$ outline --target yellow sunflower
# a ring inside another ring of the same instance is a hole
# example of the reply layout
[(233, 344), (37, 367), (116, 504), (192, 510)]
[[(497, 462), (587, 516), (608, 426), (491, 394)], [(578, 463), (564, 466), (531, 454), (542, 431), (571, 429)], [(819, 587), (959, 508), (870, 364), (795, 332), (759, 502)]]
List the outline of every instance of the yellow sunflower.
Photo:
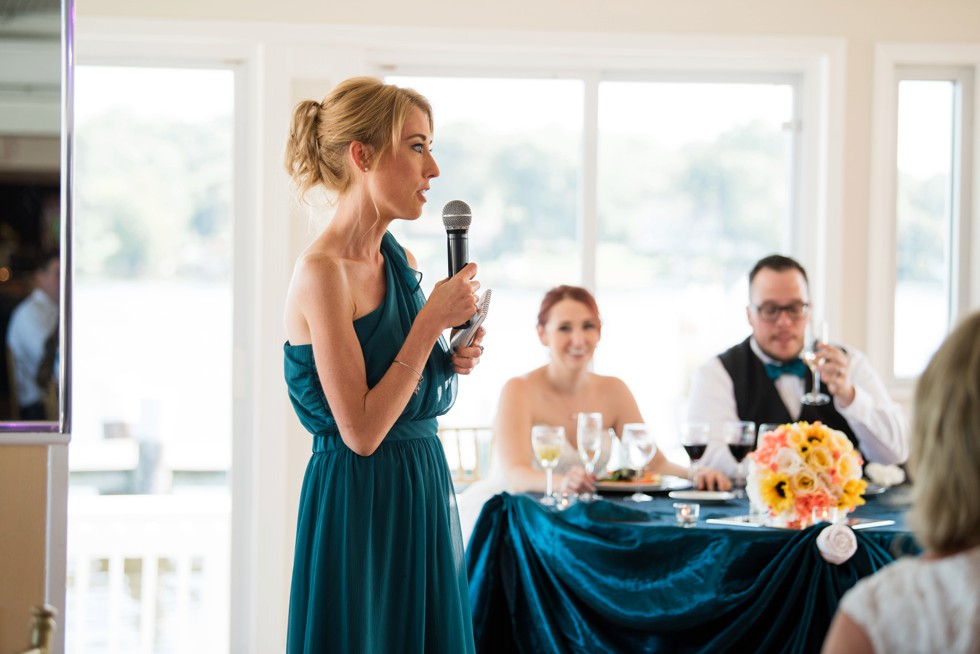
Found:
[(843, 492), (838, 503), (839, 507), (851, 508), (865, 504), (865, 501), (862, 495), (867, 486), (867, 482), (861, 479), (853, 479), (846, 481), (843, 487)]
[(774, 512), (778, 514), (790, 509), (793, 505), (794, 496), (793, 492), (790, 488), (790, 482), (788, 477), (783, 473), (777, 472), (767, 476), (760, 481), (760, 491), (763, 502)]

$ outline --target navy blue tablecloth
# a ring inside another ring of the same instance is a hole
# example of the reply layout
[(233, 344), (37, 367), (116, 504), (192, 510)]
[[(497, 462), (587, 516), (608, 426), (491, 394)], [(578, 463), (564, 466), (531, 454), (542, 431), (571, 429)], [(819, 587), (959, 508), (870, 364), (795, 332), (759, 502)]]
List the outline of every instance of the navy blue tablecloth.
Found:
[(853, 516), (896, 520), (896, 525), (856, 531), (858, 552), (840, 566), (825, 562), (814, 544), (822, 526), (800, 531), (709, 524), (707, 518), (748, 514), (748, 505), (742, 501), (702, 505), (699, 527), (684, 529), (674, 526), (672, 500), (663, 496), (642, 505), (620, 500), (573, 505), (562, 512), (541, 506), (533, 496), (500, 494), (485, 504), (466, 551), (477, 651), (496, 654), (508, 652), (818, 652), (840, 598), (859, 578), (871, 574), (897, 557), (920, 552), (918, 546), (905, 530), (903, 510), (872, 499)]

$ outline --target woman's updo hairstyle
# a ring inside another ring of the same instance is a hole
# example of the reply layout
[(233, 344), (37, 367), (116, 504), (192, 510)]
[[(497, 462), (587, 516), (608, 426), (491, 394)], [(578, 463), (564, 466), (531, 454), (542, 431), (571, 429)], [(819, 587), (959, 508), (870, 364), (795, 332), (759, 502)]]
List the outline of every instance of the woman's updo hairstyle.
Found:
[(567, 285), (560, 285), (549, 290), (545, 295), (540, 305), (538, 317), (538, 326), (543, 328), (547, 323), (553, 306), (563, 299), (571, 299), (584, 305), (589, 309), (601, 329), (601, 320), (597, 303), (593, 295), (585, 288)]
[(426, 114), (431, 130), (433, 126), (432, 108), (428, 101), (416, 91), (391, 85), (373, 77), (353, 77), (339, 84), (320, 102), (305, 100), (298, 103), (293, 113), (284, 161), (285, 167), (302, 195), (318, 184), (338, 193), (343, 193), (351, 186), (352, 178), (348, 152), (349, 145), (355, 141), (368, 145), (372, 150), (372, 161), (376, 161), (389, 148), (396, 144), (409, 114), (416, 106)]

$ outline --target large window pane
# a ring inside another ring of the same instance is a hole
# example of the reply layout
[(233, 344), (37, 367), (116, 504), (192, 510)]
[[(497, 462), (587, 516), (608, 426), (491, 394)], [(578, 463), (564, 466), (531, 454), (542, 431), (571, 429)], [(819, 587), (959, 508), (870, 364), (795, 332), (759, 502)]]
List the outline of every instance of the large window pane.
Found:
[(448, 424), (471, 426), (491, 424), (500, 390), (507, 379), (546, 362), (546, 353), (536, 337), (535, 324), (538, 305), (545, 290), (559, 283), (576, 283), (581, 276), (577, 227), (580, 191), (584, 83), (574, 80), (390, 77), (387, 81), (416, 89), (432, 102), (435, 118), (434, 155), (442, 173), (433, 183), (422, 219), (410, 224), (398, 222), (391, 229), (417, 257), (427, 291), (447, 274), (446, 237), (440, 214), (447, 200), (460, 199), (472, 206), (473, 220), (469, 233), (469, 258), (479, 264), (479, 280), (493, 292), (487, 324), (486, 354), (477, 373), (461, 379), (461, 391), (456, 406), (443, 420)]
[(688, 393), (690, 374), (698, 363), (746, 337), (747, 272), (759, 257), (786, 249), (792, 218), (793, 143), (792, 139), (793, 87), (784, 84), (606, 82), (599, 86), (599, 134), (597, 290), (604, 321), (603, 343), (597, 354), (597, 369), (623, 377), (635, 392), (645, 420), (660, 427), (662, 445), (667, 446), (673, 437), (675, 419)]
[(753, 261), (768, 253), (788, 250), (793, 217), (794, 143), (794, 92), (792, 84), (604, 82), (599, 85), (597, 242), (582, 243), (576, 229), (579, 207), (585, 86), (584, 81), (410, 78), (388, 79), (415, 87), (432, 100), (436, 116), (435, 153), (443, 174), (433, 185), (428, 212), (419, 223), (396, 225), (428, 274), (445, 275), (445, 238), (439, 214), (444, 201), (459, 197), (474, 206), (470, 257), (481, 264), (481, 280), (495, 290), (488, 327), (488, 354), (478, 374), (465, 381), (459, 404), (445, 420), (456, 424), (489, 424), (502, 382), (547, 361), (533, 329), (537, 305), (544, 290), (557, 283), (582, 283), (582, 252), (595, 251), (598, 298), (605, 322), (603, 343), (597, 354), (596, 371), (623, 376), (634, 390), (646, 418), (670, 435), (677, 410), (686, 396), (691, 369), (701, 361), (743, 338), (749, 332), (743, 317), (747, 294), (745, 279)]
[(78, 66), (76, 90), (77, 130), (73, 352), (74, 414), (69, 486), (66, 639), (68, 652), (146, 652), (227, 651), (229, 604), (232, 302), (232, 165), (234, 76), (231, 71)]
[(899, 83), (897, 213), (897, 255), (894, 338), (894, 372), (896, 377), (914, 377), (920, 373), (946, 333), (950, 311), (950, 240), (952, 200), (955, 83), (947, 81), (904, 80)]

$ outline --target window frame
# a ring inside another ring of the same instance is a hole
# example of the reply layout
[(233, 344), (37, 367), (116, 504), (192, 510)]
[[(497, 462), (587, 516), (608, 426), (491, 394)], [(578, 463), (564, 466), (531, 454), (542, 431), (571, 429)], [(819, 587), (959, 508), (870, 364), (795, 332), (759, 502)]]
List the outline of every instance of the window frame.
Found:
[[(720, 57), (676, 53), (671, 58), (661, 58), (657, 52), (631, 58), (628, 66), (599, 55), (554, 59), (544, 56), (533, 58), (534, 66), (529, 66), (526, 57), (513, 59), (498, 53), (491, 59), (492, 67), (452, 56), (453, 65), (447, 65), (444, 53), (429, 59), (414, 51), (402, 61), (399, 54), (388, 50), (375, 56), (376, 69), (371, 72), (379, 76), (538, 79), (572, 79), (583, 83), (582, 176), (578, 201), (579, 279), (568, 281), (596, 291), (598, 268), (598, 166), (600, 85), (605, 82), (677, 82), (728, 84), (784, 84), (792, 87), (791, 146), (790, 198), (788, 224), (784, 232), (781, 252), (797, 258), (809, 271), (811, 300), (832, 324), (840, 325), (843, 317), (842, 248), (836, 247), (843, 235), (840, 190), (843, 163), (831, 164), (841, 151), (838, 138), (842, 130), (833, 128), (842, 113), (842, 104), (837, 102), (833, 49), (812, 57), (775, 57), (770, 61), (763, 55), (749, 63), (736, 56)], [(640, 403), (644, 414), (653, 417), (672, 413), (649, 401)], [(664, 429), (669, 431), (671, 420), (664, 418)], [(463, 418), (462, 425), (473, 421)]]
[(977, 77), (980, 70), (980, 46), (907, 45), (882, 44), (876, 47), (873, 109), (872, 162), (868, 257), (868, 354), (895, 399), (906, 404), (911, 400), (916, 377), (900, 377), (895, 374), (894, 352), (895, 293), (897, 285), (897, 204), (898, 170), (897, 162), (899, 82), (910, 80), (941, 80), (955, 82), (953, 131), (953, 166), (951, 184), (951, 213), (947, 227), (949, 243), (947, 317), (947, 332), (970, 310), (980, 305), (980, 263), (969, 253), (980, 252), (980, 228), (977, 201), (977, 149), (974, 145), (975, 126), (980, 120)]
[[(255, 486), (263, 485), (255, 461), (264, 460), (277, 465), (284, 457), (282, 450), (259, 440), (260, 420), (267, 423), (271, 411), (250, 399), (279, 389), (264, 381), (260, 390), (256, 372), (269, 354), (257, 345), (262, 324), (275, 318), (260, 319), (258, 289), (270, 281), (253, 265), (263, 245), (258, 235), (262, 194), (258, 146), (263, 130), (256, 101), (260, 94), (260, 51), (245, 39), (213, 43), (211, 37), (174, 34), (160, 38), (160, 32), (149, 30), (155, 37), (141, 46), (135, 55), (125, 28), (119, 31), (94, 29), (77, 42), (76, 65), (93, 66), (225, 69), (234, 75), (232, 211), (233, 215), (232, 294), (232, 419), (230, 576), (233, 581), (230, 597), (228, 630), (231, 651), (251, 651), (252, 643), (265, 637), (259, 619), (260, 587), (265, 581), (250, 572), (258, 569), (259, 550), (266, 543), (257, 543), (256, 524), (274, 519), (288, 527), (290, 518), (271, 518), (275, 514), (255, 499)], [(65, 597), (65, 577), (60, 574), (57, 583), (61, 597)], [(285, 267), (277, 273), (285, 286), (290, 271)], [(64, 630), (59, 630), (59, 639), (64, 640)], [(64, 483), (67, 496), (67, 465)]]
[(582, 185), (579, 200), (580, 285), (595, 289), (598, 225), (598, 120), (599, 84), (609, 81), (654, 82), (779, 83), (793, 86), (793, 138), (790, 220), (782, 251), (799, 259), (810, 272), (811, 294), (834, 324), (841, 318), (840, 248), (828, 248), (828, 244), (838, 242), (842, 231), (840, 163), (843, 139), (839, 137), (842, 112), (842, 52), (836, 40), (822, 40), (801, 44), (794, 52), (785, 52), (782, 40), (755, 43), (741, 42), (725, 53), (725, 46), (706, 54), (698, 39), (677, 39), (670, 47), (639, 50), (624, 58), (620, 53), (584, 48), (574, 54), (550, 52), (546, 44), (532, 57), (495, 44), (493, 56), (480, 57), (478, 44), (471, 44), (471, 52), (453, 54), (453, 64), (446, 64), (446, 52), (390, 49), (368, 50), (366, 57), (373, 75), (425, 76), (575, 79), (584, 82)]

